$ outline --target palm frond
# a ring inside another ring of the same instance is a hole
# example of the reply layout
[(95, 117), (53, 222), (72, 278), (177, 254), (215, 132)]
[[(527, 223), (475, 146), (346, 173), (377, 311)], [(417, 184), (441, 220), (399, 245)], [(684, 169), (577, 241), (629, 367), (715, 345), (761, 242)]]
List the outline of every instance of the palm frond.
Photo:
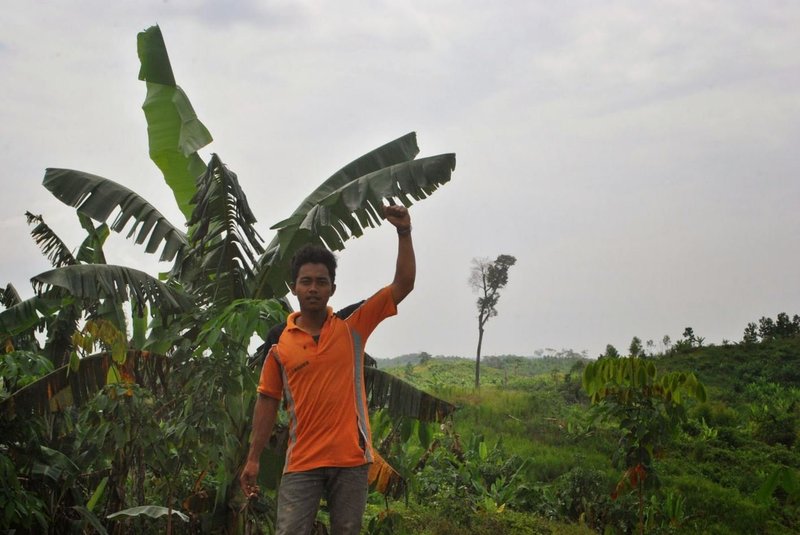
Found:
[(31, 231), (31, 235), (36, 243), (54, 267), (77, 264), (77, 261), (69, 249), (64, 243), (44, 221), (41, 215), (35, 215), (29, 212), (25, 212), (28, 224), (36, 223), (36, 225)]
[(138, 270), (121, 266), (96, 264), (81, 265), (67, 266), (42, 273), (32, 278), (35, 290), (40, 294), (52, 287), (60, 288), (67, 293), (78, 298), (94, 301), (109, 299), (119, 302), (125, 302), (130, 297), (137, 308), (142, 309), (147, 302), (154, 308), (166, 315), (180, 313), (190, 309), (192, 304), (187, 295)]
[(369, 400), (370, 409), (381, 409), (386, 408), (392, 417), (409, 417), (425, 422), (440, 422), (457, 409), (455, 405), (422, 391), (392, 375), (376, 368), (367, 367), (364, 369), (366, 390)]
[[(341, 250), (348, 238), (361, 236), (365, 228), (380, 225), (382, 218), (382, 204), (385, 199), (391, 202), (399, 201), (408, 206), (434, 192), (440, 186), (448, 182), (455, 167), (455, 154), (445, 154), (413, 160), (416, 150), (415, 137), (412, 133), (371, 152), (347, 166), (328, 180), (301, 204), (291, 217), (273, 226), (278, 232), (258, 262), (255, 297), (281, 297), (287, 293), (289, 259), (299, 247), (306, 243), (324, 244), (330, 249)], [(387, 167), (377, 167), (388, 162)]]
[(196, 180), (205, 170), (205, 164), (196, 151), (213, 141), (211, 135), (197, 117), (187, 96), (176, 83), (159, 26), (152, 26), (137, 35), (137, 46), (141, 67), (138, 78), (147, 82), (147, 95), (142, 106), (148, 126), (150, 157), (162, 172), (167, 184), (172, 190), (179, 208), (187, 220), (191, 219), (192, 209), (191, 200), (196, 191)]
[(127, 237), (129, 238), (136, 234), (135, 243), (142, 244), (147, 240), (146, 253), (155, 253), (164, 241), (164, 246), (160, 256), (161, 261), (171, 261), (187, 244), (186, 236), (169, 222), (157, 209), (133, 191), (111, 180), (85, 172), (66, 169), (48, 168), (42, 184), (61, 201), (97, 221), (105, 222), (115, 210), (119, 208), (119, 212), (111, 226), (111, 230), (121, 233), (130, 220), (134, 221)]

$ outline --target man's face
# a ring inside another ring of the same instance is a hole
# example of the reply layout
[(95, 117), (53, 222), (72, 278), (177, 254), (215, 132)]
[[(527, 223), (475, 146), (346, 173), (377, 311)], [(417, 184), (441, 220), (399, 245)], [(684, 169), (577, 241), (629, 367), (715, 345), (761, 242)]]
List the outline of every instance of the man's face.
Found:
[(301, 312), (312, 312), (326, 309), (328, 301), (335, 291), (335, 284), (332, 284), (327, 267), (323, 264), (317, 263), (308, 263), (302, 265), (299, 270), (297, 278), (291, 286), (291, 291), (298, 299)]

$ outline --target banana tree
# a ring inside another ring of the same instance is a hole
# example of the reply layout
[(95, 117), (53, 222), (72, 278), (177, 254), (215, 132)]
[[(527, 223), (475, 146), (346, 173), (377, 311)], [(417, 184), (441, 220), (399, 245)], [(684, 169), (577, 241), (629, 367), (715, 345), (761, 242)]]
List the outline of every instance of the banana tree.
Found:
[[(185, 219), (186, 233), (165, 218), (155, 207), (132, 190), (109, 179), (81, 171), (48, 168), (42, 184), (61, 201), (76, 208), (89, 237), (76, 256), (37, 217), (34, 236), (55, 268), (32, 278), (37, 296), (25, 301), (18, 300), (0, 313), (0, 334), (9, 341), (43, 325), (48, 331), (47, 347), (57, 368), (50, 376), (3, 401), (2, 413), (20, 416), (19, 409), (45, 411), (61, 403), (53, 397), (65, 391), (67, 380), (76, 404), (108, 383), (108, 366), (140, 366), (144, 350), (150, 350), (162, 385), (180, 369), (175, 394), (163, 407), (184, 396), (184, 410), (172, 414), (189, 419), (210, 410), (225, 422), (225, 445), (200, 456), (208, 461), (215, 456), (226, 460), (218, 464), (216, 506), (226, 503), (233, 486), (234, 463), (243, 458), (256, 373), (246, 368), (249, 338), (281, 320), (280, 308), (285, 308), (289, 259), (300, 246), (309, 242), (321, 243), (336, 251), (344, 248), (344, 242), (381, 223), (380, 207), (386, 200), (407, 205), (425, 198), (450, 179), (456, 161), (453, 153), (415, 159), (419, 151), (413, 132), (371, 151), (343, 167), (317, 187), (290, 216), (272, 226), (276, 236), (266, 245), (255, 228), (256, 220), (236, 176), (215, 153), (206, 165), (198, 153), (212, 138), (194, 112), (188, 98), (175, 81), (159, 27), (152, 27), (139, 34), (140, 79), (146, 82), (147, 94), (143, 107), (147, 121), (151, 157), (161, 171)], [(366, 372), (372, 403), (409, 416), (437, 421), (453, 410), (452, 406), (389, 378), (376, 369)], [(132, 321), (131, 351), (116, 365), (106, 351), (68, 366), (72, 337), (82, 320), (101, 316), (113, 321), (122, 332), (128, 332), (127, 315)], [(163, 281), (132, 268), (106, 264), (101, 245), (111, 231), (123, 233), (173, 265)], [(191, 427), (183, 426), (173, 436), (177, 445), (192, 446)], [(145, 336), (144, 314), (152, 316)], [(204, 408), (199, 412), (190, 407), (196, 400)], [(130, 314), (120, 307), (130, 300)]]

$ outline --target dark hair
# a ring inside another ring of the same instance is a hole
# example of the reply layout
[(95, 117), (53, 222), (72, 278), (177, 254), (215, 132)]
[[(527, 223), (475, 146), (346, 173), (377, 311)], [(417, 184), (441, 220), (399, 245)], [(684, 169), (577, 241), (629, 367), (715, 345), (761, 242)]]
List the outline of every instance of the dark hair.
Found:
[(333, 253), (324, 247), (312, 244), (306, 244), (296, 251), (291, 260), (291, 281), (293, 285), (296, 281), (301, 267), (306, 264), (312, 263), (325, 265), (328, 271), (332, 285), (335, 281), (335, 275), (337, 263), (336, 258)]

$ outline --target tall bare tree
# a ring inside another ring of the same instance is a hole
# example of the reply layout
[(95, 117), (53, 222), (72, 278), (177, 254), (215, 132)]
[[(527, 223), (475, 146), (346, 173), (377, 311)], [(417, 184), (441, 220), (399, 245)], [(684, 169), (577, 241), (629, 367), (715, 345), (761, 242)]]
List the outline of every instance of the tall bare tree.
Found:
[(496, 307), (500, 296), (500, 290), (504, 288), (508, 282), (508, 271), (516, 262), (516, 257), (509, 255), (501, 254), (493, 262), (486, 258), (474, 258), (469, 284), (478, 295), (477, 303), (478, 313), (478, 341), (476, 355), (476, 364), (475, 385), (476, 389), (480, 387), (480, 366), (481, 350), (485, 327), (489, 319), (497, 315)]

